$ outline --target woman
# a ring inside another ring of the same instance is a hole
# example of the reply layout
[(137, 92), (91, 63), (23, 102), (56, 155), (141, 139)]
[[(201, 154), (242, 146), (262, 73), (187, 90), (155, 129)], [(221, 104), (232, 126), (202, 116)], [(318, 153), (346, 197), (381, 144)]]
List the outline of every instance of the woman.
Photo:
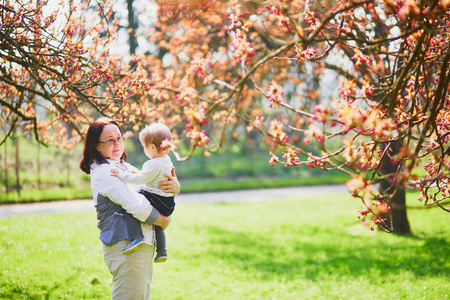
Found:
[[(97, 212), (98, 226), (100, 230), (100, 239), (103, 243), (103, 255), (105, 263), (113, 276), (112, 299), (150, 299), (153, 264), (154, 238), (153, 223), (165, 229), (169, 224), (171, 218), (159, 214), (157, 210), (151, 206), (145, 196), (138, 193), (124, 182), (110, 174), (112, 168), (130, 171), (137, 170), (126, 162), (126, 155), (124, 148), (123, 134), (117, 122), (106, 118), (101, 118), (90, 125), (86, 136), (83, 153), (83, 158), (80, 164), (80, 169), (91, 176), (91, 188), (94, 201)], [(124, 222), (125, 213), (130, 213), (141, 222), (145, 245), (129, 255), (124, 255), (122, 251), (129, 241), (127, 232)], [(175, 177), (167, 174), (168, 180), (160, 182), (159, 187), (163, 191), (178, 194), (180, 187)]]

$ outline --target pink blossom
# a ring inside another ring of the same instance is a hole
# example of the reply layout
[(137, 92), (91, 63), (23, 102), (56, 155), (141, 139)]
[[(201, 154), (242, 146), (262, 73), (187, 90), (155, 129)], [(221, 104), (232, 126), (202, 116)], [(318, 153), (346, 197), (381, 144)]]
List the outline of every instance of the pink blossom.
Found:
[(269, 136), (272, 137), (274, 143), (279, 144), (284, 144), (288, 142), (289, 138), (283, 130), (283, 126), (282, 122), (275, 120), (273, 120), (270, 125), (270, 127), (268, 133)]
[(269, 163), (271, 166), (275, 166), (273, 165), (277, 162), (279, 162), (279, 158), (270, 151), (269, 153), (271, 157), (269, 161)]
[(211, 62), (209, 62), (203, 58), (197, 57), (192, 60), (190, 64), (191, 65), (187, 72), (189, 74), (193, 76), (197, 75), (200, 79), (205, 77), (207, 73), (206, 72), (207, 66), (210, 66)]
[(290, 166), (294, 166), (300, 163), (300, 160), (298, 156), (299, 152), (300, 151), (291, 147), (287, 147), (287, 152), (283, 152), (283, 159), (285, 159), (286, 160), (285, 167)]
[(164, 153), (167, 153), (171, 151), (175, 151), (177, 150), (177, 146), (173, 143), (175, 142), (168, 140), (170, 139), (166, 139), (162, 141), (161, 145), (161, 149), (162, 149)]
[(200, 147), (204, 146), (208, 144), (210, 140), (208, 136), (207, 137), (204, 130), (200, 131), (194, 126), (193, 128), (189, 130), (190, 131), (186, 134), (191, 140), (191, 145), (195, 147)]
[(305, 135), (308, 137), (312, 137), (316, 139), (319, 144), (323, 144), (323, 143), (325, 139), (323, 133), (320, 129), (313, 125), (312, 125), (305, 131)]
[(415, 0), (405, 0), (400, 7), (397, 12), (397, 15), (402, 19), (406, 19), (408, 16), (413, 15), (418, 15), (420, 14), (420, 10)]
[(270, 102), (269, 107), (272, 108), (276, 108), (280, 104), (283, 102), (282, 95), (285, 93), (279, 91), (278, 85), (276, 81), (272, 80), (272, 82), (270, 83), (268, 95), (268, 99)]
[(368, 65), (370, 65), (372, 62), (372, 58), (362, 53), (359, 49), (355, 48), (355, 53), (353, 57), (351, 59), (355, 61), (354, 69), (359, 70), (359, 66), (363, 64)]
[(251, 43), (247, 42), (247, 37), (244, 30), (237, 29), (233, 37), (232, 38), (231, 44), (234, 48), (234, 52), (233, 57), (236, 61), (241, 61), (248, 62), (255, 54), (255, 50), (251, 47)]
[(309, 23), (312, 29), (313, 29), (317, 28), (320, 24), (320, 22), (316, 17), (316, 13), (309, 10), (307, 10), (305, 16), (303, 20)]
[(309, 47), (307, 49), (303, 50), (299, 47), (295, 45), (296, 57), (299, 63), (310, 60), (316, 57), (317, 56), (317, 52), (315, 48)]
[(345, 97), (348, 101), (352, 102), (354, 99), (355, 94), (356, 90), (356, 83), (355, 85), (356, 79), (350, 79), (352, 80), (346, 79), (344, 79), (343, 85), (339, 93)]

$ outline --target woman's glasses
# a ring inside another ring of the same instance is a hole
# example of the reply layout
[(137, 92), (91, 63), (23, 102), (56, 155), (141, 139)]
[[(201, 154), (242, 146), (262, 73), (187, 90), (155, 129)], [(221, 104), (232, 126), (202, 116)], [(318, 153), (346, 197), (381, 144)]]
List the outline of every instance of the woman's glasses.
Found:
[(112, 138), (108, 139), (105, 141), (98, 141), (98, 143), (101, 143), (106, 144), (110, 146), (115, 145), (116, 141), (119, 144), (123, 143), (124, 141), (122, 136), (117, 137), (116, 139)]

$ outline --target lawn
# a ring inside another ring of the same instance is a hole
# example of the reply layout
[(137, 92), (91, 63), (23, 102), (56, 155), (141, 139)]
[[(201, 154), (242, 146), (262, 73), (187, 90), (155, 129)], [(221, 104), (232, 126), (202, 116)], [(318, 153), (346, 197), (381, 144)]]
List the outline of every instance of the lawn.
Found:
[[(299, 196), (271, 201), (206, 204), (178, 204), (171, 226), (167, 230), (169, 259), (165, 264), (155, 264), (152, 299), (356, 299), (448, 299), (450, 295), (449, 215), (437, 209), (427, 210), (410, 210), (408, 214), (415, 237), (404, 237), (378, 232), (372, 232), (358, 223), (355, 211), (356, 202), (345, 193), (337, 193), (319, 197), (303, 198)], [(0, 219), (0, 254), (3, 259), (0, 268), (0, 299), (109, 299), (111, 278), (103, 262), (94, 211), (90, 212), (25, 216)]]

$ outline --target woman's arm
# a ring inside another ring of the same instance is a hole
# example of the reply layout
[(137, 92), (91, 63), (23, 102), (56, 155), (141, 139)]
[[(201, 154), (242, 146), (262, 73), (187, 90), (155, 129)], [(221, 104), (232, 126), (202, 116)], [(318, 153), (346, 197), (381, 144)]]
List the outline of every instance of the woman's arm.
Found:
[[(148, 225), (154, 224), (160, 226), (164, 230), (168, 227), (172, 217), (160, 214), (158, 210), (153, 207), (144, 195), (138, 193), (129, 187), (129, 185), (120, 180), (121, 184), (114, 185), (104, 190), (99, 193), (109, 198), (113, 202), (123, 207), (126, 211), (134, 216), (138, 220)], [(121, 186), (125, 184), (125, 187)]]
[(164, 192), (167, 193), (172, 193), (176, 196), (180, 191), (180, 185), (176, 176), (174, 167), (172, 169), (171, 175), (167, 174), (164, 174), (164, 176), (169, 179), (168, 180), (159, 182), (158, 187), (160, 189)]
[(115, 178), (117, 181), (115, 184), (111, 185), (106, 188), (99, 190), (99, 194), (100, 194), (108, 198), (113, 202), (121, 206), (129, 213), (133, 215), (136, 219), (149, 225), (153, 224), (160, 217), (160, 213), (155, 209), (145, 197), (145, 196), (138, 193), (135, 190), (131, 189), (129, 185), (117, 178), (113, 177), (108, 174), (111, 178)]

